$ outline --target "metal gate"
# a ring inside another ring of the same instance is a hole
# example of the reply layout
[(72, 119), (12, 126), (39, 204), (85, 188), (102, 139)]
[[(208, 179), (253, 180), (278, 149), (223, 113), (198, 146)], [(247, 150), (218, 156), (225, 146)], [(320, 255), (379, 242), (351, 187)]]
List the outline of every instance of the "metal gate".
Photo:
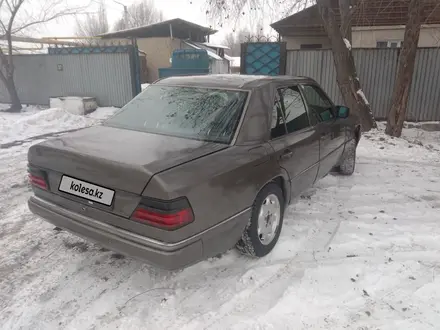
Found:
[[(141, 92), (141, 64), (139, 56), (139, 50), (136, 44), (132, 45), (129, 44), (125, 45), (88, 45), (72, 47), (51, 47), (47, 50), (49, 55), (83, 55), (106, 54), (128, 54), (129, 58), (130, 72), (132, 83), (133, 96), (135, 96)], [(110, 71), (114, 69), (110, 67), (105, 70)]]
[(243, 74), (278, 75), (284, 75), (286, 67), (286, 42), (249, 42), (241, 44), (241, 68), (240, 73)]

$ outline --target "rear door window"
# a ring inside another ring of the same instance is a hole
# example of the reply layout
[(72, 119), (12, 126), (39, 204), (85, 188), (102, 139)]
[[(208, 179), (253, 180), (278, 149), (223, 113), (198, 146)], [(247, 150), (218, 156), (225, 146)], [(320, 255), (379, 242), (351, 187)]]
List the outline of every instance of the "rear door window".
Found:
[(306, 108), (298, 86), (294, 86), (286, 88), (280, 90), (280, 96), (282, 103), (282, 108), (284, 115), (286, 119), (286, 125), (288, 133), (292, 133), (306, 128), (310, 126), (309, 120)]
[(271, 139), (275, 139), (287, 134), (284, 115), (283, 115), (281, 99), (277, 96), (277, 98), (273, 107), (272, 113), (271, 128)]

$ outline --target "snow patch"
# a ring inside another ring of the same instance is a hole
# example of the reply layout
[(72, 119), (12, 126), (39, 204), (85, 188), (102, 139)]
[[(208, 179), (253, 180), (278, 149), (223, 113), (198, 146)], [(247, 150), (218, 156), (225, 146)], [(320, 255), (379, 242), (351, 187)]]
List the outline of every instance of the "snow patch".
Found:
[(363, 100), (366, 105), (369, 105), (369, 103), (363, 91), (361, 90), (363, 89), (359, 89), (357, 92), (357, 93)]
[(345, 44), (347, 48), (347, 49), (351, 50), (352, 48), (350, 41), (347, 39), (345, 38), (343, 39)]
[(117, 111), (119, 108), (99, 108), (91, 114), (85, 116), (72, 114), (61, 108), (55, 108), (43, 109), (36, 107), (27, 107), (25, 112), (21, 113), (12, 113), (0, 112), (0, 140), (2, 144), (27, 139), (35, 136), (44, 134), (89, 126), (97, 124), (103, 119), (107, 118)]
[[(437, 329), (436, 324), (440, 324), (440, 283), (438, 255), (440, 248), (440, 132), (429, 132), (414, 128), (403, 130), (403, 138), (393, 138), (384, 134), (382, 121), (378, 129), (363, 133), (358, 149), (357, 167), (352, 177), (328, 175), (286, 209), (283, 228), (277, 246), (269, 255), (261, 259), (251, 259), (233, 251), (175, 272), (164, 271), (128, 257), (124, 258), (64, 231), (56, 232), (51, 225), (29, 212), (26, 202), (31, 193), (26, 181), (27, 151), (31, 143), (0, 150), (0, 254), (1, 276), (0, 323), (4, 329), (167, 329), (379, 329)], [(26, 124), (40, 133), (48, 129), (75, 128), (83, 124), (73, 118), (92, 121), (97, 118), (75, 116), (56, 109), (42, 110), (29, 109), (0, 121), (2, 129)], [(105, 117), (115, 111), (100, 108), (92, 115)], [(1, 124), (8, 119), (10, 126)]]

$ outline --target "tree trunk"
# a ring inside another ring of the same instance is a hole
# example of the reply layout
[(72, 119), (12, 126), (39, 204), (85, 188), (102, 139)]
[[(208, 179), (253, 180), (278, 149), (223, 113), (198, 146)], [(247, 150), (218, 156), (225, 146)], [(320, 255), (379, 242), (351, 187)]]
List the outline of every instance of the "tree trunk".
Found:
[(9, 21), (8, 28), (6, 32), (6, 37), (8, 44), (8, 53), (6, 56), (0, 47), (0, 79), (4, 84), (8, 92), (10, 97), (11, 107), (6, 111), (13, 112), (21, 112), (22, 107), (16, 88), (14, 80), (13, 48), (12, 45), (12, 36), (11, 32), (13, 20), (17, 12), (21, 5), (25, 1), (21, 0), (21, 1), (12, 14), (11, 20)]
[(337, 80), (341, 93), (346, 104), (357, 117), (358, 115), (363, 131), (368, 131), (372, 128), (376, 128), (376, 123), (372, 114), (370, 106), (361, 88), (357, 74), (351, 48), (347, 46), (335, 17), (333, 10), (331, 7), (331, 1), (327, 0), (318, 0), (318, 7), (326, 30), (331, 43), (336, 72)]
[(392, 104), (387, 119), (386, 134), (397, 137), (401, 136), (403, 125), (406, 118), (407, 107), (414, 69), (421, 27), (421, 18), (423, 11), (423, 0), (411, 0), (409, 6), (409, 15), (406, 27), (402, 49), (399, 58), (399, 63), (397, 76), (393, 93)]
[(352, 17), (350, 5), (350, 0), (339, 0), (339, 5), (341, 20), (341, 32), (343, 37), (347, 39), (351, 44), (352, 42)]
[(5, 76), (1, 70), (1, 66), (0, 68), (0, 81), (3, 83), (7, 90), (10, 97), (10, 99), (11, 107), (6, 111), (13, 112), (20, 112), (22, 108), (22, 106), (18, 95), (13, 77), (13, 72), (12, 75), (8, 74)]
[[(14, 57), (10, 56), (6, 56), (0, 48), (0, 80), (6, 88), (10, 97), (11, 107), (6, 111), (15, 112), (21, 112), (22, 107), (16, 88), (14, 80), (14, 67), (12, 62)], [(10, 47), (10, 51), (12, 51), (12, 47)]]
[(10, 112), (19, 112), (22, 110), (22, 106), (16, 89), (15, 83), (12, 77), (6, 79), (5, 85), (7, 89), (10, 96), (11, 106), (8, 110)]

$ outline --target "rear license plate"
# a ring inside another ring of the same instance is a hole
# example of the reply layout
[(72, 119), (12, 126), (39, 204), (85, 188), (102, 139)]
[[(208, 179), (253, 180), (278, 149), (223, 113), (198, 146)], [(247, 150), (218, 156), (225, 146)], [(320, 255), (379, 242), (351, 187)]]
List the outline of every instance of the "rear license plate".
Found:
[(63, 175), (60, 183), (59, 190), (66, 193), (80, 197), (92, 201), (105, 205), (110, 206), (112, 203), (115, 191), (109, 189), (76, 179), (65, 175)]

